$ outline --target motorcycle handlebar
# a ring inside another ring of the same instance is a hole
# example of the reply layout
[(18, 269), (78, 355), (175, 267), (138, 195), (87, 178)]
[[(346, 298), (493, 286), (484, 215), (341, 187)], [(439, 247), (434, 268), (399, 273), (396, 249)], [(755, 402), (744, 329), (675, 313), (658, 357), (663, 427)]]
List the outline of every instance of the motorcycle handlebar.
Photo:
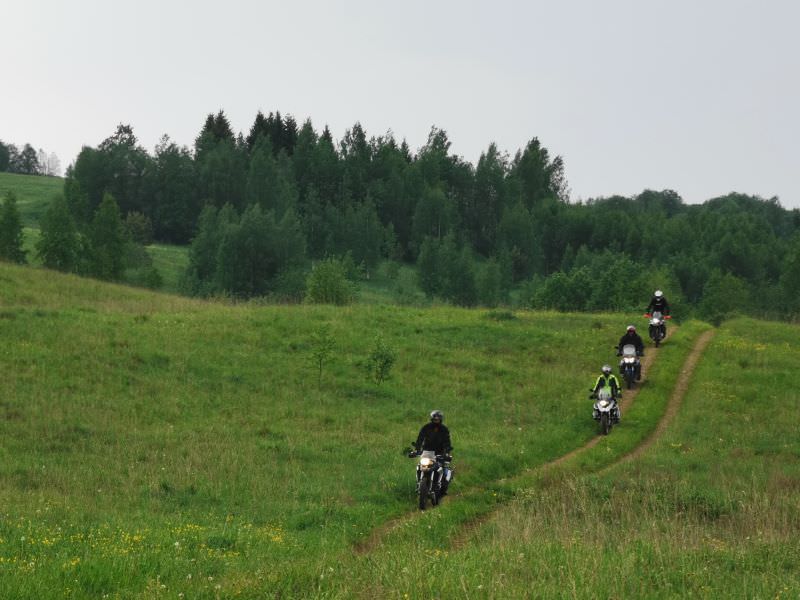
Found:
[[(440, 459), (446, 462), (452, 462), (452, 455), (448, 454), (443, 455), (436, 455), (436, 459)], [(422, 452), (413, 450), (407, 453), (408, 458), (416, 458), (421, 456)]]

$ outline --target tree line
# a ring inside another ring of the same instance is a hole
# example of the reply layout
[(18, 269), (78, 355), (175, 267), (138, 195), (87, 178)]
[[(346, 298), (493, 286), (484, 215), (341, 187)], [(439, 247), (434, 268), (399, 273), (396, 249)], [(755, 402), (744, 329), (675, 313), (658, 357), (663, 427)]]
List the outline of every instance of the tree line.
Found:
[(0, 172), (7, 172), (19, 174), (34, 175), (59, 176), (61, 170), (60, 161), (55, 153), (48, 153), (41, 148), (37, 150), (27, 142), (21, 149), (13, 144), (7, 144), (0, 140)]
[[(116, 202), (110, 194), (106, 194), (89, 222), (78, 226), (63, 196), (57, 196), (50, 203), (40, 222), (40, 235), (33, 250), (43, 267), (112, 281), (124, 279), (129, 283), (152, 288), (161, 287), (161, 276), (152, 265), (152, 261), (144, 246), (145, 241), (138, 237), (139, 232), (135, 218), (128, 217), (123, 219)], [(15, 192), (8, 190), (4, 196), (0, 210), (0, 259), (24, 265), (29, 260), (28, 251), (24, 246), (23, 226)]]
[(341, 259), (352, 276), (367, 276), (383, 260), (416, 265), (419, 286), (427, 296), (463, 305), (511, 304), (569, 310), (631, 309), (643, 304), (655, 288), (663, 288), (678, 306), (708, 314), (733, 310), (787, 318), (800, 310), (800, 212), (785, 210), (777, 200), (734, 194), (689, 206), (673, 191), (646, 191), (632, 198), (615, 197), (570, 203), (564, 163), (535, 137), (512, 156), (490, 144), (474, 165), (452, 152), (446, 131), (433, 127), (425, 144), (414, 152), (390, 133), (369, 137), (358, 122), (336, 142), (327, 127), (318, 132), (309, 119), (300, 125), (290, 116), (258, 113), (247, 135), (235, 133), (223, 111), (206, 117), (192, 148), (179, 146), (165, 136), (151, 154), (139, 144), (131, 128), (124, 125), (95, 148), (85, 147), (67, 171), (63, 199), (78, 229), (86, 230), (107, 196), (115, 203), (129, 230), (168, 243), (191, 244), (184, 288), (191, 295), (209, 295), (302, 297), (311, 263)]

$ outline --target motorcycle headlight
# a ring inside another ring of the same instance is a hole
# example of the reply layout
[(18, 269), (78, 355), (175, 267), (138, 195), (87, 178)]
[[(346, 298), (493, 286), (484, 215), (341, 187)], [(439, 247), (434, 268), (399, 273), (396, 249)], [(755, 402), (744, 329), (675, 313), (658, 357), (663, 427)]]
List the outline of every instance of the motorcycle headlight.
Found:
[(606, 408), (610, 403), (606, 400), (603, 400), (599, 402), (599, 406), (602, 408)]
[(429, 468), (433, 465), (434, 461), (429, 458), (425, 457), (420, 459), (420, 466), (424, 468)]

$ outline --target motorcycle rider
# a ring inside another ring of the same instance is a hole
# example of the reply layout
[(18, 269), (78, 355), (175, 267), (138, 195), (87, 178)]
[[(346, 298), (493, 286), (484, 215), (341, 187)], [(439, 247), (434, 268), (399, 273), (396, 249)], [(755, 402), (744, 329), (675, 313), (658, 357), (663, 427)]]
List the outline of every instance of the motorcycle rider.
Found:
[[(646, 310), (646, 313), (649, 317), (654, 312), (660, 312), (666, 318), (670, 313), (669, 303), (661, 290), (656, 290)], [(663, 337), (666, 335), (666, 328), (662, 321), (660, 328)]]
[[(450, 456), (452, 449), (449, 430), (443, 423), (444, 416), (441, 410), (433, 410), (430, 414), (430, 422), (426, 424), (421, 428), (416, 441), (414, 445), (416, 450), (415, 454), (418, 455), (423, 451), (432, 451), (438, 456)], [(441, 496), (447, 495), (447, 490), (451, 476), (449, 468), (445, 467), (444, 475), (442, 481)]]
[(614, 419), (619, 422), (621, 416), (618, 404), (622, 394), (622, 389), (616, 376), (612, 373), (612, 369), (610, 365), (604, 364), (601, 369), (601, 374), (598, 378), (592, 390), (592, 397), (594, 397), (601, 388), (607, 387), (610, 389), (612, 398), (615, 403), (615, 412)]
[[(638, 334), (634, 325), (629, 325), (626, 330), (626, 332), (620, 339), (617, 349), (617, 356), (621, 356), (623, 347), (626, 345), (632, 345), (635, 347), (637, 357), (640, 357), (644, 355), (644, 343), (642, 339)], [(636, 364), (636, 377), (637, 381), (641, 379), (641, 364), (637, 358)]]

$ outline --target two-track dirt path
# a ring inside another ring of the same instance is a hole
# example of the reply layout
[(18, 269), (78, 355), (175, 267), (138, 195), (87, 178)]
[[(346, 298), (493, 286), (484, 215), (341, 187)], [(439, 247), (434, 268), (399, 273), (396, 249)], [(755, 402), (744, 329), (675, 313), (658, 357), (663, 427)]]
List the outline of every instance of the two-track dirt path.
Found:
[[(638, 457), (654, 444), (657, 439), (663, 434), (678, 412), (689, 385), (694, 370), (708, 344), (714, 336), (715, 330), (709, 330), (699, 336), (682, 367), (664, 412), (653, 432), (632, 450), (604, 468), (603, 471), (615, 466), (632, 460)], [(463, 548), (479, 528), (493, 517), (496, 512), (503, 507), (499, 507), (493, 511), (487, 512), (464, 524), (458, 534), (450, 540), (450, 547), (455, 550)], [(560, 457), (541, 466), (534, 470), (544, 471), (566, 461), (570, 458), (595, 446), (602, 438), (598, 436), (582, 446)], [(630, 395), (627, 404), (623, 403), (623, 410), (631, 405), (635, 394)], [(652, 359), (652, 352), (647, 358)]]
[[(676, 412), (688, 384), (688, 379), (699, 357), (709, 340), (711, 332), (706, 332), (697, 342), (683, 368), (665, 413), (654, 432), (641, 444), (649, 446), (663, 430)], [(419, 511), (411, 511), (390, 519), (371, 531), (369, 535), (355, 544), (354, 551), (357, 555), (368, 554), (380, 546), (383, 540), (390, 532), (419, 515)], [(583, 445), (553, 460), (538, 466), (527, 469), (510, 479), (511, 480), (525, 476), (537, 471), (542, 471), (552, 468), (597, 445), (604, 438), (595, 436)], [(495, 511), (489, 511), (464, 524), (461, 532), (450, 542), (453, 548), (461, 547), (475, 531), (493, 515)], [(625, 391), (620, 407), (623, 417), (633, 404), (641, 386), (637, 385), (634, 389)], [(642, 360), (642, 373), (646, 376), (656, 357), (658, 350), (650, 349)], [(641, 446), (624, 457), (632, 457)], [(458, 501), (458, 496), (450, 497), (450, 502)], [(675, 394), (682, 389), (677, 400)], [(645, 380), (641, 385), (647, 385)]]
[(654, 431), (630, 452), (619, 459), (614, 465), (629, 461), (638, 457), (653, 445), (653, 444), (664, 432), (678, 413), (689, 385), (693, 373), (706, 348), (714, 336), (715, 330), (711, 329), (701, 334), (694, 345), (682, 367), (666, 408)]

